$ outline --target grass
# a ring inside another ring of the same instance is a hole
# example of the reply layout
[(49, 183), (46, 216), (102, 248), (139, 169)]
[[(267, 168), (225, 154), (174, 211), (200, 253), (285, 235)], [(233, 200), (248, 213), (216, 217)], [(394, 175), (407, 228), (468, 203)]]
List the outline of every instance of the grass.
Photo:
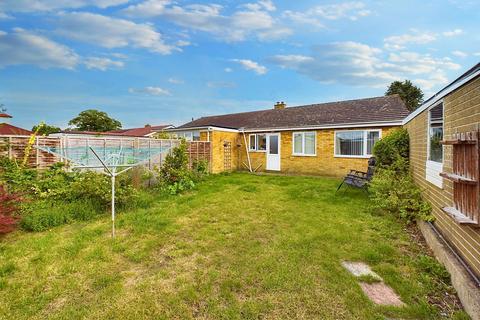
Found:
[[(258, 176), (238, 173), (210, 177), (195, 190), (178, 196), (159, 196), (150, 207), (119, 213), (116, 240), (110, 239), (110, 221), (107, 215), (88, 222), (79, 222), (38, 233), (14, 232), (0, 242), (0, 319), (74, 319), (78, 318), (101, 319), (169, 319), (173, 318), (230, 319), (293, 319), (304, 318), (327, 319), (383, 319), (388, 316), (409, 319), (439, 319), (441, 310), (429, 301), (446, 291), (453, 293), (443, 269), (411, 241), (402, 224), (390, 217), (373, 215), (367, 211), (368, 201), (361, 192), (349, 192), (345, 195), (334, 196), (338, 180), (325, 178)], [(341, 267), (342, 260), (367, 262), (401, 297), (407, 306), (401, 308), (375, 306), (363, 294), (356, 278)], [(447, 315), (458, 319), (467, 319), (463, 312), (452, 306)]]

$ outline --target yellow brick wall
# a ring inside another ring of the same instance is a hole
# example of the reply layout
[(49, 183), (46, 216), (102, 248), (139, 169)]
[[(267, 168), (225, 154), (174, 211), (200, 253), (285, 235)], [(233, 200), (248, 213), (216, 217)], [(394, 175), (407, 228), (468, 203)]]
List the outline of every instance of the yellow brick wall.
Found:
[[(343, 176), (351, 169), (366, 171), (368, 158), (343, 158), (334, 156), (334, 134), (335, 130), (331, 129), (329, 130), (316, 130), (317, 152), (316, 156), (296, 156), (292, 155), (292, 135), (293, 131), (281, 131), (281, 173), (298, 174), (332, 176)], [(265, 171), (266, 157), (266, 152), (249, 152), (253, 168), (260, 167), (257, 171)], [(244, 143), (242, 137), (240, 151), (240, 162), (247, 162), (247, 158)], [(394, 128), (390, 127), (376, 128), (358, 128), (355, 130), (378, 129), (382, 129), (382, 137), (388, 134)], [(245, 170), (245, 167), (240, 167), (239, 170)], [(247, 135), (247, 144), (248, 142), (248, 133)]]
[[(238, 148), (237, 146), (239, 138), (239, 134), (235, 132), (228, 132), (222, 131), (214, 130), (209, 133), (209, 137), (211, 144), (211, 172), (216, 173), (225, 172), (225, 149), (224, 145), (226, 141), (231, 143), (231, 170), (233, 171), (237, 170), (238, 166)], [(203, 141), (207, 141), (207, 133), (202, 132), (200, 139)]]
[[(424, 111), (405, 126), (410, 133), (410, 157), (412, 174), (416, 182), (424, 191), (424, 196), (432, 205), (434, 214), (436, 218), (435, 224), (442, 233), (461, 255), (478, 275), (480, 275), (480, 229), (467, 226), (461, 226), (441, 210), (442, 207), (453, 205), (453, 183), (443, 178), (443, 189), (439, 188), (425, 180), (425, 175), (427, 155), (427, 140), (428, 112)], [(453, 133), (470, 131), (475, 130), (480, 122), (480, 77), (448, 95), (444, 100), (444, 138), (449, 139)], [(452, 146), (444, 146), (444, 158), (443, 171), (452, 173)]]

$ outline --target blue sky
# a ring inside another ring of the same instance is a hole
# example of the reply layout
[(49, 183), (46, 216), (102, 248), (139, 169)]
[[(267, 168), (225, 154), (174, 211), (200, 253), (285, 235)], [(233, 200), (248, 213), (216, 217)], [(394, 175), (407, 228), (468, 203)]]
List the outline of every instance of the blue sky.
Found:
[(70, 119), (89, 107), (105, 111), (128, 127), (172, 123), (177, 125), (202, 116), (270, 108), (277, 101), (286, 101), (288, 106), (383, 95), (390, 81), (410, 79), (430, 95), (480, 60), (480, 2), (467, 0), (433, 1), (282, 1), (269, 0), (251, 1), (89, 0), (0, 0), (0, 100), (14, 117), (13, 124), (27, 128), (41, 121), (64, 128)]

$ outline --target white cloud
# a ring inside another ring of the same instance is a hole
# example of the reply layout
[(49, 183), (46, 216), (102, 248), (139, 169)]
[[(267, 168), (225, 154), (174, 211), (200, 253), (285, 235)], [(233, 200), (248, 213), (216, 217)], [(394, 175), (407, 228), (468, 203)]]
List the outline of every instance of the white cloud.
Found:
[(270, 58), (272, 62), (283, 68), (288, 68), (322, 83), (337, 83), (349, 85), (385, 88), (390, 82), (397, 80), (410, 79), (427, 90), (443, 84), (447, 83), (446, 71), (459, 69), (460, 65), (454, 63), (448, 58), (435, 58), (429, 55), (411, 52), (387, 53), (378, 48), (355, 42), (339, 42), (313, 47), (311, 55), (277, 55)]
[(476, 56), (480, 56), (480, 52), (477, 52), (472, 55)]
[(342, 19), (357, 20), (358, 18), (367, 16), (371, 14), (370, 10), (366, 9), (366, 5), (362, 2), (345, 2), (343, 3), (324, 5), (319, 5), (311, 8), (303, 12), (292, 11), (288, 10), (283, 13), (284, 17), (289, 19), (296, 23), (312, 25), (318, 27), (323, 27), (326, 20), (337, 20)]
[(183, 80), (176, 78), (169, 78), (168, 81), (169, 83), (176, 84), (183, 84), (184, 82)]
[(456, 51), (452, 51), (452, 55), (456, 56), (460, 58), (464, 58), (468, 56), (468, 54), (464, 52), (459, 50), (454, 50)]
[(274, 4), (271, 0), (261, 0), (255, 3), (248, 3), (241, 6), (253, 11), (263, 10), (270, 11), (275, 11), (276, 9), (275, 5)]
[(11, 12), (27, 12), (46, 11), (50, 11), (62, 9), (74, 9), (89, 6), (94, 6), (100, 8), (105, 8), (122, 4), (126, 3), (130, 0), (2, 0), (0, 3), (0, 10)]
[(287, 36), (291, 34), (291, 29), (280, 26), (278, 22), (270, 14), (275, 8), (271, 1), (259, 1), (255, 3), (249, 3), (242, 6), (229, 15), (222, 14), (224, 7), (216, 4), (192, 4), (181, 6), (172, 1), (166, 0), (147, 0), (138, 4), (132, 5), (123, 10), (123, 13), (129, 16), (145, 18), (148, 17), (156, 17), (170, 21), (177, 25), (191, 30), (209, 33), (219, 38), (230, 42), (243, 41), (250, 37), (255, 37), (261, 40), (271, 40)]
[(400, 50), (405, 48), (409, 44), (424, 44), (429, 43), (436, 40), (437, 36), (433, 33), (427, 32), (420, 32), (416, 30), (412, 30), (411, 29), (412, 33), (408, 34), (397, 35), (388, 37), (384, 39), (385, 48), (393, 50)]
[(235, 82), (217, 81), (210, 81), (206, 83), (209, 88), (232, 88), (236, 87), (236, 83)]
[(59, 22), (57, 26), (57, 34), (64, 36), (70, 39), (93, 44), (108, 48), (116, 48), (130, 46), (137, 48), (143, 48), (156, 53), (164, 54), (169, 54), (176, 50), (181, 50), (178, 47), (166, 44), (161, 34), (156, 31), (150, 24), (138, 24), (127, 20), (108, 17), (103, 15), (84, 12), (73, 12), (71, 13), (63, 13), (59, 15)]
[(11, 33), (0, 31), (0, 66), (17, 65), (26, 64), (35, 65), (44, 68), (57, 68), (74, 69), (76, 65), (80, 62), (80, 57), (72, 50), (68, 47), (55, 42), (43, 36), (35, 34), (19, 28), (15, 28)]
[(224, 71), (228, 73), (233, 72), (233, 69), (232, 69), (228, 67), (223, 69), (225, 70)]
[(83, 64), (89, 69), (96, 69), (104, 71), (111, 68), (120, 68), (124, 66), (124, 62), (122, 61), (116, 61), (108, 58), (92, 57), (88, 57), (83, 60)]
[(5, 13), (0, 11), (0, 20), (7, 20), (12, 19), (14, 18), (9, 15)]
[(258, 63), (251, 60), (245, 59), (232, 59), (231, 61), (241, 64), (244, 69), (253, 71), (257, 74), (259, 75), (263, 75), (267, 73), (267, 69), (266, 67), (259, 64)]
[(129, 91), (131, 93), (144, 94), (158, 96), (167, 96), (172, 94), (166, 89), (160, 88), (162, 87), (146, 86), (148, 87), (140, 88), (130, 88)]
[(443, 35), (447, 37), (451, 37), (463, 34), (464, 33), (462, 29), (453, 29), (455, 30), (446, 31), (442, 33)]

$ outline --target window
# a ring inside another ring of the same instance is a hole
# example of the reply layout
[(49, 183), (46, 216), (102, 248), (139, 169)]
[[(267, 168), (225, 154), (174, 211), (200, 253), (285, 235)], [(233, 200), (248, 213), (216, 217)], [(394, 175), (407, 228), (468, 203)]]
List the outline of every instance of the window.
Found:
[(188, 141), (199, 141), (200, 139), (200, 132), (198, 131), (187, 131), (183, 132), (177, 132), (176, 136), (179, 138), (183, 138)]
[(316, 131), (311, 131), (309, 132), (294, 132), (292, 137), (293, 143), (293, 155), (312, 156), (316, 155)]
[(441, 163), (443, 162), (443, 147), (441, 143), (443, 139), (443, 102), (429, 110), (429, 129), (428, 156), (428, 160)]
[(367, 157), (372, 155), (373, 151), (373, 147), (376, 142), (380, 139), (380, 130), (354, 130), (350, 131), (341, 131), (335, 132), (335, 156), (354, 157)]
[(266, 134), (250, 134), (249, 137), (249, 150), (252, 151), (266, 151)]

